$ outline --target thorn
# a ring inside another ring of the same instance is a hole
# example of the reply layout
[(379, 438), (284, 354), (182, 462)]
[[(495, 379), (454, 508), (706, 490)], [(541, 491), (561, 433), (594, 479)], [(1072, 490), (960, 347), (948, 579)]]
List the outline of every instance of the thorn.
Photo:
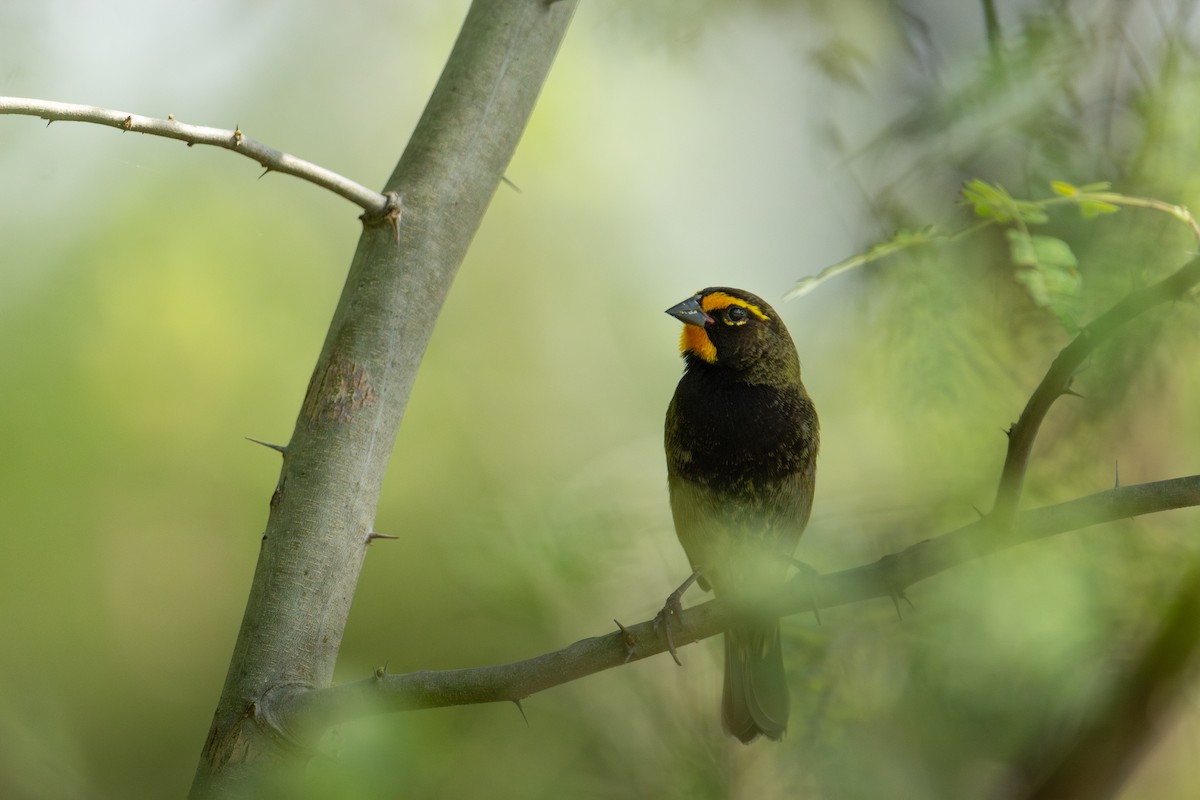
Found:
[(186, 142), (186, 146), (190, 148), (194, 146), (195, 143), (193, 142)]
[(174, 114), (168, 113), (167, 118), (168, 121), (172, 121), (172, 122), (176, 121), (173, 115)]
[(125, 118), (121, 126), (127, 131), (132, 130), (133, 126), (133, 120), (131, 114)]
[(1121, 487), (1119, 472), (1119, 461), (1114, 461), (1114, 489), (1120, 489)]
[(981, 519), (985, 518), (986, 516), (978, 507), (973, 504), (971, 506), (976, 513), (979, 517)]
[(258, 180), (262, 180), (260, 179), (265, 176), (272, 171), (270, 167), (265, 167), (262, 173), (258, 176)]
[(520, 712), (525, 723), (529, 728), (529, 721), (525, 713), (522, 705), (520, 699), (514, 699), (512, 702), (514, 703)]
[(383, 534), (371, 530), (366, 537), (366, 545), (377, 539), (392, 540), (399, 540), (399, 536)]
[(621, 623), (617, 619), (612, 619), (620, 631), (622, 640), (627, 650), (627, 654), (624, 663), (628, 663), (635, 653), (637, 642), (636, 637)]
[(1067, 395), (1075, 397), (1082, 399), (1088, 399), (1083, 395), (1068, 387), (1061, 391), (1061, 395)]
[(56, 120), (50, 119), (48, 119), (46, 122), (46, 127), (49, 127), (52, 122)]
[(1002, 429), (1007, 438), (1011, 438), (1013, 430), (1015, 427), (1015, 423), (1013, 423), (1006, 429)]
[(255, 439), (251, 437), (243, 437), (250, 442), (256, 443), (270, 449), (285, 455), (287, 450), (286, 446), (274, 444)]
[(240, 145), (244, 139), (244, 135), (240, 129), (240, 125), (235, 125), (235, 129), (233, 133), (233, 142), (235, 147)]
[(505, 176), (502, 175), (501, 181), (506, 184), (516, 192), (519, 194), (523, 194), (522, 190), (518, 186)]
[(903, 621), (903, 617), (899, 603), (900, 594), (891, 594), (890, 597), (892, 601), (897, 615), (900, 620)]

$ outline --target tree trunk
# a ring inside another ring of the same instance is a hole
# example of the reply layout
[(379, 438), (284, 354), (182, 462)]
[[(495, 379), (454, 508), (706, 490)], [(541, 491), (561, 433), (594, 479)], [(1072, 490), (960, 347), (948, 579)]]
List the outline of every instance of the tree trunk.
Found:
[[(329, 686), (372, 526), (387, 464), (421, 358), (451, 283), (520, 138), (575, 7), (574, 0), (475, 0), (431, 99), (385, 190), (399, 194), (404, 208), (397, 228), (383, 221), (366, 224), (283, 461), (245, 613), (224, 686), (190, 792), (193, 799), (226, 796), (254, 786), (271, 769), (296, 759), (279, 707), (296, 693)], [(388, 88), (382, 76), (364, 75), (362, 80), (378, 80), (380, 98), (386, 102)]]

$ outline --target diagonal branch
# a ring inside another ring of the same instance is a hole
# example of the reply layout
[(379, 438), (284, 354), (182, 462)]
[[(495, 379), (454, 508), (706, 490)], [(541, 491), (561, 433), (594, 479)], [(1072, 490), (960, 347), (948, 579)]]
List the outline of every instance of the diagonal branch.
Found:
[(190, 146), (197, 144), (216, 146), (242, 154), (256, 161), (268, 172), (279, 172), (297, 177), (329, 190), (359, 206), (371, 217), (383, 217), (398, 209), (398, 199), (370, 189), (328, 169), (270, 147), (247, 136), (238, 128), (231, 130), (181, 123), (171, 115), (164, 119), (136, 115), (121, 111), (91, 106), (17, 97), (0, 97), (0, 114), (37, 116), (50, 122), (57, 121), (89, 122), (116, 128), (124, 131), (141, 133), (184, 141)]
[(1060, 352), (1027, 403), (1018, 420), (1008, 431), (1009, 439), (1006, 457), (1002, 470), (995, 503), (989, 518), (1003, 529), (1016, 513), (1032, 448), (1042, 421), (1057, 398), (1069, 390), (1074, 376), (1080, 367), (1096, 348), (1110, 339), (1128, 322), (1157, 305), (1183, 297), (1200, 279), (1200, 257), (1193, 259), (1169, 277), (1132, 293), (1080, 331), (1074, 340)]
[[(301, 742), (327, 726), (371, 714), (501, 701), (517, 701), (549, 688), (666, 651), (667, 645), (650, 620), (601, 636), (585, 639), (559, 650), (517, 662), (497, 666), (388, 675), (380, 671), (374, 678), (293, 695), (272, 720), (288, 738)], [(896, 596), (914, 583), (971, 560), (1019, 544), (1110, 521), (1174, 509), (1200, 505), (1200, 474), (1181, 478), (1114, 489), (1053, 506), (1022, 512), (1015, 517), (1015, 535), (1001, 539), (991, 535), (988, 520), (980, 520), (954, 531), (922, 542), (863, 566), (821, 576), (814, 585), (809, 575), (801, 574), (761, 601), (761, 613), (782, 616), (879, 597)], [(680, 631), (674, 635), (677, 647), (723, 633), (736, 612), (734, 604), (719, 598), (685, 610)]]

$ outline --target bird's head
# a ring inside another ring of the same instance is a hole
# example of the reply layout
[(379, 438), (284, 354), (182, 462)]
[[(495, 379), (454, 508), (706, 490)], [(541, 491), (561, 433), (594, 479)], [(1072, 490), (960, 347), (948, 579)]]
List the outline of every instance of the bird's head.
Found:
[(703, 290), (666, 311), (684, 324), (680, 344), (680, 350), (690, 368), (698, 362), (744, 373), (746, 380), (753, 383), (776, 383), (781, 377), (799, 381), (799, 364), (794, 344), (786, 328), (775, 311), (761, 298), (742, 290), (725, 287), (712, 287)]

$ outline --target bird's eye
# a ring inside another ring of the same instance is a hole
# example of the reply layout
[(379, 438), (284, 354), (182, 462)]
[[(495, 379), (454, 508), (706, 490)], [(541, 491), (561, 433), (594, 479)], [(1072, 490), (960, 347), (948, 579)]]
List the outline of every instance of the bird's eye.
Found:
[(727, 312), (727, 317), (731, 322), (738, 323), (744, 322), (748, 317), (748, 312), (743, 308), (739, 306), (731, 306)]

